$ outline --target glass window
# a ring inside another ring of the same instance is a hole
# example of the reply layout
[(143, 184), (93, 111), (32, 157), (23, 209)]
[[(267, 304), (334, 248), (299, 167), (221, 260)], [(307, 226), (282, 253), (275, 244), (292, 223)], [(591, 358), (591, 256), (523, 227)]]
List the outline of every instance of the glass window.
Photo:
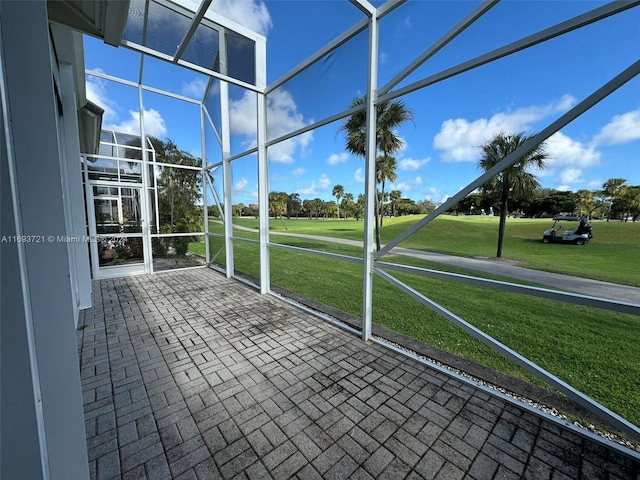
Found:
[(366, 92), (367, 84), (368, 32), (363, 31), (335, 50), (329, 53), (288, 81), (268, 94), (267, 123), (267, 137), (271, 140), (301, 128), (315, 120), (317, 121), (348, 109), (355, 98)]
[(145, 8), (146, 3), (145, 0), (130, 0), (127, 22), (123, 34), (123, 40), (134, 42), (140, 44), (143, 42), (143, 35)]
[[(217, 132), (221, 132), (221, 109), (220, 86), (220, 80), (212, 78), (209, 83), (204, 100), (205, 108)], [(207, 119), (205, 119), (205, 123), (209, 123)]]
[(182, 59), (191, 63), (219, 72), (219, 31), (201, 24), (197, 29), (189, 44), (183, 54)]
[(147, 20), (147, 30), (144, 45), (148, 47), (171, 56), (175, 54), (178, 47), (191, 22), (189, 18), (177, 12), (155, 2), (151, 1), (149, 4), (149, 12)]
[(227, 74), (233, 78), (255, 85), (255, 43), (251, 40), (228, 31), (226, 31), (225, 36), (227, 51), (227, 58), (228, 70)]

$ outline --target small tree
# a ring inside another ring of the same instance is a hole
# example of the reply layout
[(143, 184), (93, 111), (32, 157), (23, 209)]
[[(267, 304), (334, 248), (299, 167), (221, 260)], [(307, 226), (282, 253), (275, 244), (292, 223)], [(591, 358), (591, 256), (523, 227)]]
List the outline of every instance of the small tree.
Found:
[(283, 215), (286, 215), (287, 211), (287, 207), (289, 199), (289, 195), (285, 192), (269, 192), (269, 209), (270, 215), (275, 218), (279, 217), (284, 229), (288, 230), (283, 218)]

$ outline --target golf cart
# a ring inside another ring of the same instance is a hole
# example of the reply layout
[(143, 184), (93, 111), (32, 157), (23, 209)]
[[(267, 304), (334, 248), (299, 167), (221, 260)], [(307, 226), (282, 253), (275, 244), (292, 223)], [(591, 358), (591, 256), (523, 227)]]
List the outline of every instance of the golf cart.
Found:
[[(557, 216), (553, 218), (554, 223), (550, 229), (544, 232), (542, 240), (543, 243), (569, 243), (579, 245), (583, 245), (589, 241), (593, 236), (591, 226), (584, 217), (574, 216)], [(574, 225), (566, 227), (560, 222), (569, 222)], [(575, 221), (580, 223), (574, 226)]]

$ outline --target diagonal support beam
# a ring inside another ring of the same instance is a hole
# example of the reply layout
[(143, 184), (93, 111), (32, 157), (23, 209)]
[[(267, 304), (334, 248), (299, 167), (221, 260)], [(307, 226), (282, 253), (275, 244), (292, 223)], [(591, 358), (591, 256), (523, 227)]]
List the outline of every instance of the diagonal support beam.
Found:
[(640, 428), (621, 417), (552, 374), (464, 320), (427, 297), (379, 268), (376, 268), (376, 273), (388, 282), (407, 294), (434, 312), (460, 328), (491, 348), (517, 364), (534, 375), (560, 391), (579, 404), (621, 431), (626, 433), (636, 440), (640, 440)]
[(198, 10), (192, 20), (191, 24), (189, 28), (186, 32), (179, 44), (175, 54), (173, 62), (177, 62), (181, 57), (186, 49), (192, 37), (195, 33), (200, 23), (207, 11), (209, 7), (213, 0), (204, 0), (201, 4)]
[(640, 59), (610, 81), (590, 95), (540, 132), (532, 137), (504, 159), (457, 193), (403, 233), (388, 243), (375, 254), (376, 260), (386, 253), (441, 214), (445, 212), (468, 194), (480, 187), (503, 170), (534, 149), (552, 135), (564, 127), (640, 73)]
[(605, 5), (541, 31), (497, 49), (418, 81), (397, 90), (380, 95), (378, 101), (385, 102), (455, 76), (478, 67), (549, 40), (621, 12), (640, 5), (640, 0), (629, 1), (617, 0)]
[(387, 93), (400, 82), (428, 60), (464, 31), (468, 27), (497, 4), (501, 0), (486, 0), (476, 8), (462, 20), (433, 44), (410, 64), (393, 78), (378, 91), (380, 95)]

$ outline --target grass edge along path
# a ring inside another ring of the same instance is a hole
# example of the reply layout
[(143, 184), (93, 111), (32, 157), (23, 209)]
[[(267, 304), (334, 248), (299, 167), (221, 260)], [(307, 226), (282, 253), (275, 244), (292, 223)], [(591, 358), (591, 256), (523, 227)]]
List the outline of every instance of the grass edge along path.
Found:
[[(593, 222), (594, 240), (583, 246), (556, 244), (545, 244), (541, 243), (542, 233), (553, 225), (552, 219), (518, 219), (508, 218), (505, 243), (505, 258), (515, 262), (520, 266), (550, 272), (587, 278), (625, 285), (640, 287), (640, 222)], [(498, 222), (479, 216), (454, 216), (442, 215), (398, 245), (407, 248), (466, 257), (495, 258)], [(336, 219), (323, 220), (291, 219), (285, 221), (288, 229), (286, 233), (315, 235), (361, 241), (363, 237), (363, 221)], [(381, 231), (383, 244), (389, 242), (423, 217), (416, 215), (384, 219), (384, 225)], [(234, 226), (256, 229), (258, 225), (256, 218), (234, 217)], [(275, 233), (286, 232), (279, 220), (270, 219), (270, 230)], [(215, 229), (221, 227), (213, 219), (210, 224)], [(233, 235), (239, 235), (240, 230), (236, 230)]]

